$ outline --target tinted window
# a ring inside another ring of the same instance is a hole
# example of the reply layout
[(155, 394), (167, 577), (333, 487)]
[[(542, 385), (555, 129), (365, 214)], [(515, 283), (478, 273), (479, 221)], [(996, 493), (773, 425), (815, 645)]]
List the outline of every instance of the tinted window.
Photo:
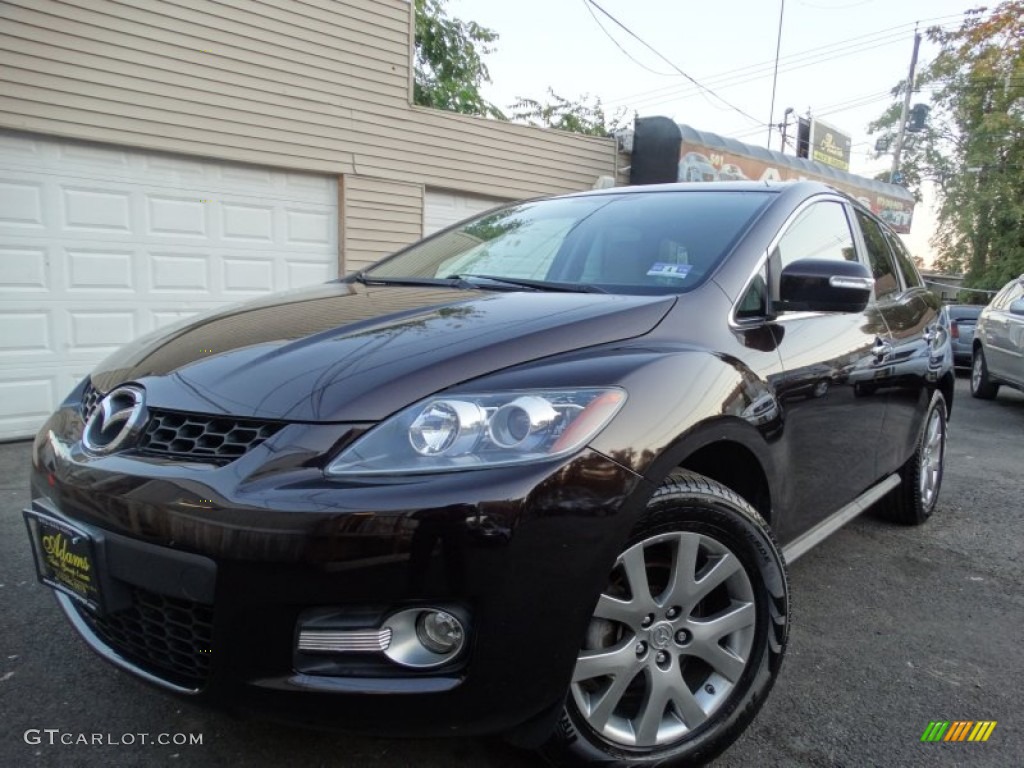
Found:
[(1018, 282), (1012, 283), (1009, 290), (1003, 298), (999, 308), (1002, 309), (1008, 308), (1011, 303), (1024, 296), (1024, 283)]
[(857, 261), (857, 258), (848, 221), (842, 204), (835, 202), (816, 203), (804, 210), (789, 228), (780, 240), (776, 250), (779, 263), (782, 268), (795, 261), (802, 259), (829, 259)]
[(370, 278), (444, 279), (454, 275), (517, 278), (592, 285), (618, 293), (676, 293), (696, 287), (731, 249), (760, 210), (772, 199), (773, 193), (720, 190), (591, 195), (518, 204), (489, 213), (432, 237), (370, 268), (365, 274)]
[(763, 265), (758, 273), (753, 278), (745, 294), (736, 307), (736, 317), (739, 319), (765, 316), (766, 310), (767, 285), (766, 276), (766, 270)]
[(884, 233), (875, 220), (860, 210), (856, 210), (856, 215), (862, 231), (869, 261), (875, 281), (875, 294), (877, 299), (881, 301), (900, 292), (900, 285), (896, 273), (891, 250)]
[(956, 320), (973, 320), (977, 319), (981, 312), (982, 306), (972, 306), (956, 305), (948, 308), (951, 319)]
[(899, 236), (889, 232), (885, 232), (890, 243), (898, 264), (899, 269), (903, 276), (905, 285), (909, 288), (914, 287), (923, 287), (923, 282), (911, 257), (905, 246)]

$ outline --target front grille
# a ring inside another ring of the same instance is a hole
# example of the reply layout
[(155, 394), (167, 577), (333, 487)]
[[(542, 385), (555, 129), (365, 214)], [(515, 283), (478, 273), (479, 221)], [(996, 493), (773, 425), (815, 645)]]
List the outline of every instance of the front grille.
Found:
[(102, 399), (103, 395), (93, 387), (91, 383), (87, 383), (82, 395), (80, 410), (83, 421), (87, 421), (92, 412)]
[(211, 461), (230, 461), (236, 459), (274, 435), (283, 425), (278, 423), (150, 409), (148, 426), (139, 441), (138, 448), (143, 453)]
[(99, 617), (84, 609), (78, 609), (80, 615), (101, 640), (128, 660), (151, 674), (183, 687), (199, 688), (209, 676), (212, 654), (213, 618), (212, 606), (160, 595), (137, 587), (132, 587), (132, 605), (127, 609)]

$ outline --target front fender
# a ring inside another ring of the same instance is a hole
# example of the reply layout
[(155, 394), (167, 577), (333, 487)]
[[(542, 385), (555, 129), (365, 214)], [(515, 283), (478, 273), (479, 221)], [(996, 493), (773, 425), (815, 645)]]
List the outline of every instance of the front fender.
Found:
[(646, 364), (631, 371), (619, 382), (630, 393), (627, 402), (615, 419), (591, 444), (592, 448), (656, 484), (689, 455), (709, 444), (721, 441), (738, 443), (752, 452), (769, 478), (776, 476), (770, 446), (782, 434), (782, 412), (773, 390), (737, 359), (700, 350), (686, 350), (654, 357)]

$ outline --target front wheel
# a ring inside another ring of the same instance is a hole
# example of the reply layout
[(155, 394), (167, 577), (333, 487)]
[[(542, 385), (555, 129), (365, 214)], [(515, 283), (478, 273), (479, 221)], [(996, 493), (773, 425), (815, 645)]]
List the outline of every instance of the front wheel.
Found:
[(554, 734), (543, 748), (547, 757), (560, 765), (691, 765), (706, 762), (725, 749), (740, 735), (762, 705), (778, 673), (788, 636), (788, 589), (785, 565), (766, 523), (748, 503), (724, 486), (694, 473), (676, 471), (654, 495), (643, 518), (616, 561), (590, 621), (574, 671), (567, 700)]

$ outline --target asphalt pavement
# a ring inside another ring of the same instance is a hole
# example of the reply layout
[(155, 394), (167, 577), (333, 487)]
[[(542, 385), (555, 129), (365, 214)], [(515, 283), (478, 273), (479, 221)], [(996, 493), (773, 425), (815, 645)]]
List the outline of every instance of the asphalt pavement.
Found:
[[(993, 403), (972, 400), (962, 378), (957, 387), (942, 497), (933, 519), (920, 529), (895, 526), (867, 513), (792, 565), (793, 627), (781, 676), (760, 716), (716, 766), (1014, 766), (1024, 764), (1024, 721), (1019, 710), (1024, 687), (1024, 571), (1021, 503), (1024, 462), (1024, 395), (1004, 389)], [(46, 589), (36, 582), (21, 510), (27, 502), (28, 442), (0, 445), (0, 766), (257, 766), (474, 766), (528, 768), (538, 759), (489, 739), (398, 740), (308, 731), (211, 712), (149, 687), (99, 661), (75, 636)], [(921, 743), (921, 734), (933, 720), (997, 721), (986, 743)]]

